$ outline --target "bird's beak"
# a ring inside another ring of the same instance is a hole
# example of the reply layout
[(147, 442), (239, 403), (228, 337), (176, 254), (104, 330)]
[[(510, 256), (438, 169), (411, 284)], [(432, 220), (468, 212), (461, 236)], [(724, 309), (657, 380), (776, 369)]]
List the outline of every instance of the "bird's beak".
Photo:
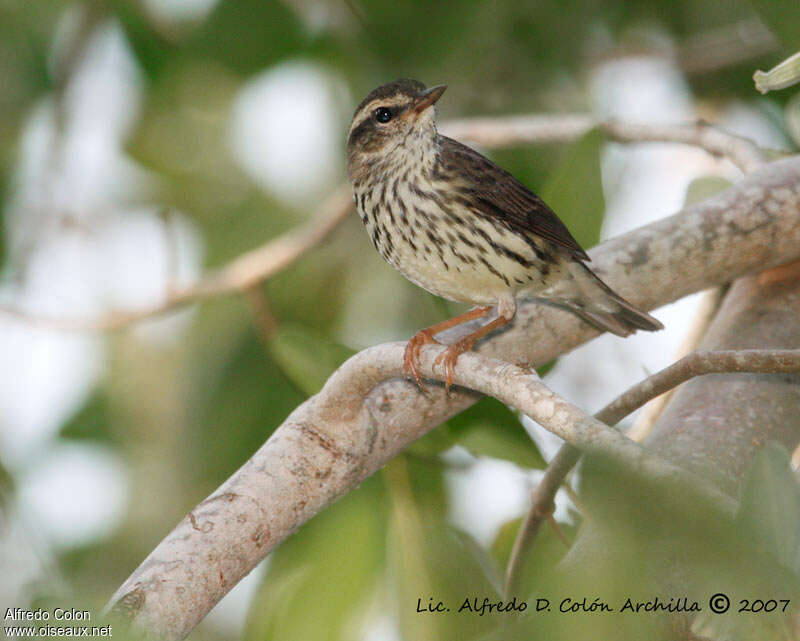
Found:
[(447, 85), (438, 85), (427, 89), (420, 93), (412, 109), (416, 113), (420, 113), (437, 102), (447, 88)]

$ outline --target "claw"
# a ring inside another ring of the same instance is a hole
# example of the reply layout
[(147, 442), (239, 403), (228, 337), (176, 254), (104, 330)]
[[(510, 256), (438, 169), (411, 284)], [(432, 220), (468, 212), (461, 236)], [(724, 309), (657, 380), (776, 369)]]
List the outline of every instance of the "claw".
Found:
[(427, 344), (438, 343), (428, 330), (420, 330), (408, 343), (405, 350), (404, 355), (403, 371), (405, 376), (413, 378), (422, 392), (424, 393), (425, 389), (422, 383), (422, 379), (418, 369), (419, 353), (422, 347)]
[(450, 396), (450, 389), (453, 383), (455, 366), (460, 355), (472, 347), (472, 343), (466, 344), (462, 340), (449, 346), (439, 354), (434, 362), (434, 367), (444, 364), (445, 382), (446, 393)]

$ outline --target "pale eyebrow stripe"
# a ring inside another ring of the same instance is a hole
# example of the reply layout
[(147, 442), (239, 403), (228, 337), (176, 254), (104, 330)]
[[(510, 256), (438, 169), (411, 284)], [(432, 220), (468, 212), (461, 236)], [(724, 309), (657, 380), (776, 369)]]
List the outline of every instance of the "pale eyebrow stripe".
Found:
[(376, 108), (382, 106), (390, 108), (395, 108), (402, 104), (402, 101), (398, 100), (399, 96), (396, 94), (384, 99), (375, 99), (363, 107), (361, 111), (364, 115), (364, 117), (358, 120), (354, 120), (348, 133), (348, 137), (358, 126), (362, 124), (372, 116), (372, 111)]

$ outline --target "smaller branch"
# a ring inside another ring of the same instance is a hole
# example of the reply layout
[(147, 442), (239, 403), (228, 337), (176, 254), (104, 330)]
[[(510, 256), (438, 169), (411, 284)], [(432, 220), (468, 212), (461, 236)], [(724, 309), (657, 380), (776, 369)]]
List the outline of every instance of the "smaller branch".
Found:
[[(674, 357), (675, 362), (696, 351), (706, 333), (720, 306), (724, 294), (727, 290), (727, 286), (721, 286), (704, 292), (687, 333), (682, 340)], [(677, 389), (673, 388), (667, 392), (653, 399), (646, 404), (632, 426), (627, 431), (628, 437), (637, 442), (643, 442), (652, 429), (657, 420)]]
[(604, 123), (601, 127), (610, 138), (618, 142), (670, 142), (681, 143), (698, 147), (717, 157), (726, 157), (745, 173), (752, 172), (766, 164), (768, 160), (763, 150), (752, 141), (716, 127), (701, 120), (692, 125), (674, 125), (670, 124), (656, 125), (642, 125), (612, 121)]
[(691, 354), (629, 389), (598, 413), (598, 417), (609, 423), (616, 423), (655, 395), (659, 395), (680, 384), (694, 377), (716, 373), (800, 373), (800, 350), (766, 349), (742, 350), (699, 351)]
[(702, 148), (712, 155), (727, 157), (746, 174), (764, 165), (768, 161), (763, 151), (752, 141), (715, 127), (702, 121), (690, 125), (670, 124), (639, 124), (613, 120), (601, 121), (588, 115), (566, 114), (559, 116), (514, 116), (495, 118), (470, 118), (447, 122), (442, 127), (443, 133), (456, 138), (466, 140), (492, 148), (519, 144), (567, 142), (576, 139), (595, 127), (600, 128), (610, 140), (623, 143), (646, 142), (669, 142), (685, 144)]
[(251, 310), (255, 327), (264, 345), (268, 347), (270, 341), (278, 327), (277, 319), (273, 313), (267, 296), (262, 287), (258, 284), (247, 289), (244, 293)]
[[(681, 381), (703, 373), (718, 371), (751, 371), (746, 361), (752, 357), (756, 371), (800, 371), (800, 350), (770, 351), (766, 357), (760, 350), (753, 350), (755, 357), (750, 351), (723, 353), (723, 357), (713, 358), (717, 354), (698, 353), (661, 372), (632, 388), (593, 417), (551, 391), (534, 371), (469, 352), (460, 356), (454, 379), (456, 384), (495, 398), (517, 409), (549, 431), (564, 439), (574, 449), (611, 458), (623, 468), (651, 482), (668, 485), (677, 492), (676, 496), (691, 496), (703, 501), (712, 509), (731, 517), (735, 512), (735, 502), (704, 479), (652, 454), (611, 426), (651, 398)], [(427, 355), (441, 351), (430, 347), (424, 350), (421, 370), (426, 378), (444, 379)], [(548, 506), (553, 506), (551, 496)]]
[(341, 185), (322, 205), (316, 214), (303, 224), (253, 250), (240, 255), (224, 266), (189, 285), (175, 286), (162, 302), (135, 310), (115, 311), (99, 317), (70, 319), (44, 316), (10, 306), (0, 306), (0, 315), (27, 322), (37, 327), (67, 331), (109, 331), (121, 329), (139, 321), (162, 315), (188, 305), (215, 297), (246, 291), (267, 278), (283, 270), (324, 239), (345, 217), (352, 209), (352, 194), (348, 185)]
[[(597, 413), (594, 418), (608, 425), (614, 425), (635, 410), (654, 398), (694, 377), (715, 373), (800, 373), (800, 350), (741, 350), (734, 351), (694, 352), (632, 387)], [(580, 449), (569, 443), (563, 446), (550, 463), (541, 481), (533, 491), (531, 507), (517, 535), (506, 571), (506, 594), (510, 595), (517, 586), (520, 573), (541, 525), (553, 511), (555, 494), (583, 453)]]
[(555, 115), (535, 114), (497, 117), (473, 117), (447, 121), (440, 128), (441, 132), (448, 136), (492, 148), (496, 148), (526, 144), (539, 144), (572, 142), (598, 125), (598, 119), (588, 114), (563, 114)]

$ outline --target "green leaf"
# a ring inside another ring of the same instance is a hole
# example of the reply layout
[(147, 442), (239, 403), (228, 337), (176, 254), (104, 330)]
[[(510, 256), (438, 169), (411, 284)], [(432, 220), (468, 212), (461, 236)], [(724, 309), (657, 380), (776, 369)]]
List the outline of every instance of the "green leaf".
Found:
[(199, 60), (217, 60), (233, 71), (249, 74), (262, 70), (293, 51), (301, 50), (305, 44), (297, 15), (282, 3), (257, 0), (220, 0), (207, 17), (192, 24), (171, 25), (170, 37), (165, 37), (140, 3), (133, 0), (112, 0), (112, 5), (140, 65), (150, 79), (157, 79), (169, 66)]
[(160, 73), (168, 59), (177, 52), (177, 47), (162, 36), (154, 29), (145, 9), (140, 2), (133, 0), (112, 0), (111, 5), (139, 64), (148, 78), (156, 78)]
[(227, 354), (214, 356), (225, 359), (221, 365), (215, 367), (211, 358), (201, 358), (202, 367), (197, 367), (192, 388), (194, 398), (190, 403), (197, 413), (196, 425), (190, 432), (186, 448), (187, 464), (193, 477), (192, 481), (213, 488), (225, 479), (245, 461), (300, 402), (304, 401), (304, 396), (284, 374), (281, 367), (271, 358), (253, 331), (249, 330), (243, 337), (239, 338)]
[(719, 176), (704, 176), (692, 180), (687, 189), (684, 204), (688, 206), (701, 202), (715, 195), (731, 186), (731, 182)]
[[(5, 235), (6, 224), (3, 218), (2, 210), (0, 210), (0, 269), (4, 269), (6, 266), (5, 264), (7, 251)], [(5, 174), (0, 166), (0, 203), (5, 201), (6, 184), (4, 180)]]
[(781, 121), (785, 126), (788, 136), (796, 149), (800, 144), (800, 92), (798, 92), (787, 102), (783, 110)]
[(248, 74), (257, 72), (273, 64), (282, 58), (305, 48), (308, 38), (304, 36), (302, 26), (297, 14), (286, 3), (260, 0), (220, 0), (187, 46), (187, 53), (198, 58), (212, 58), (241, 73)]
[(554, 359), (536, 368), (536, 371), (539, 377), (542, 378), (546, 376), (550, 372), (557, 362), (558, 359)]
[(458, 530), (453, 530), (453, 537), (456, 544), (466, 556), (471, 557), (491, 584), (497, 594), (503, 594), (503, 578), (495, 558), (470, 535), (464, 531)]
[(412, 443), (406, 448), (406, 452), (413, 456), (418, 456), (426, 459), (437, 455), (448, 450), (456, 444), (448, 430), (446, 423), (432, 430), (416, 441)]
[(540, 196), (562, 220), (582, 247), (589, 247), (598, 243), (605, 210), (605, 203), (601, 177), (600, 154), (604, 139), (603, 133), (596, 129), (588, 132), (569, 147), (540, 189)]
[(100, 442), (118, 442), (116, 436), (110, 429), (113, 423), (107, 394), (102, 389), (94, 392), (83, 406), (61, 429), (61, 437), (78, 440), (87, 439)]
[(388, 2), (380, 0), (364, 0), (356, 5), (356, 11), (363, 16), (364, 22), (362, 32), (365, 37), (365, 50), (370, 51), (370, 59), (362, 61), (362, 67), (374, 64), (373, 57), (390, 70), (408, 70), (437, 61), (439, 67), (452, 49), (463, 40), (476, 9), (481, 3), (476, 0), (465, 0), (459, 3), (457, 12), (450, 3)]
[[(521, 588), (522, 598), (526, 598), (533, 590), (553, 580), (557, 571), (556, 567), (565, 555), (569, 549), (558, 536), (551, 524), (545, 522), (541, 526), (538, 534), (534, 541), (519, 575), (518, 584)], [(515, 540), (523, 519), (518, 518), (507, 522), (501, 527), (492, 543), (490, 551), (496, 563), (503, 568), (507, 568)], [(559, 527), (569, 540), (573, 540), (578, 526), (567, 523), (559, 523)]]
[[(492, 559), (466, 533), (456, 531), (447, 521), (446, 491), (442, 482), (443, 468), (420, 464), (406, 457), (398, 457), (385, 467), (383, 475), (389, 489), (391, 512), (389, 532), (388, 563), (390, 582), (389, 607), (396, 608), (403, 639), (469, 639), (487, 631), (494, 623), (490, 617), (478, 618), (456, 612), (466, 597), (498, 599), (499, 573)], [(435, 604), (441, 601), (446, 610), (433, 615), (418, 612), (418, 599), (424, 611), (430, 601)]]
[(450, 420), (437, 430), (444, 430), (452, 444), (461, 445), (477, 456), (486, 456), (506, 460), (523, 467), (540, 469), (547, 465), (537, 447), (525, 430), (516, 414), (499, 401), (487, 397)]
[(386, 529), (386, 496), (379, 477), (371, 477), (360, 487), (313, 519), (272, 553), (270, 566), (259, 592), (251, 606), (244, 639), (258, 641), (335, 641), (352, 639), (353, 630), (362, 625), (369, 610), (369, 600), (374, 596), (376, 581), (384, 565)]
[(271, 339), (269, 345), (271, 354), (287, 376), (302, 390), (309, 396), (317, 393), (335, 370), (348, 358), (354, 354), (353, 350), (328, 340), (310, 329), (300, 326), (281, 326)]
[(758, 451), (748, 472), (743, 480), (741, 501), (737, 520), (741, 525), (745, 537), (759, 550), (773, 557), (781, 564), (796, 571), (800, 571), (800, 487), (792, 470), (790, 456), (784, 448), (776, 443), (769, 443)]

